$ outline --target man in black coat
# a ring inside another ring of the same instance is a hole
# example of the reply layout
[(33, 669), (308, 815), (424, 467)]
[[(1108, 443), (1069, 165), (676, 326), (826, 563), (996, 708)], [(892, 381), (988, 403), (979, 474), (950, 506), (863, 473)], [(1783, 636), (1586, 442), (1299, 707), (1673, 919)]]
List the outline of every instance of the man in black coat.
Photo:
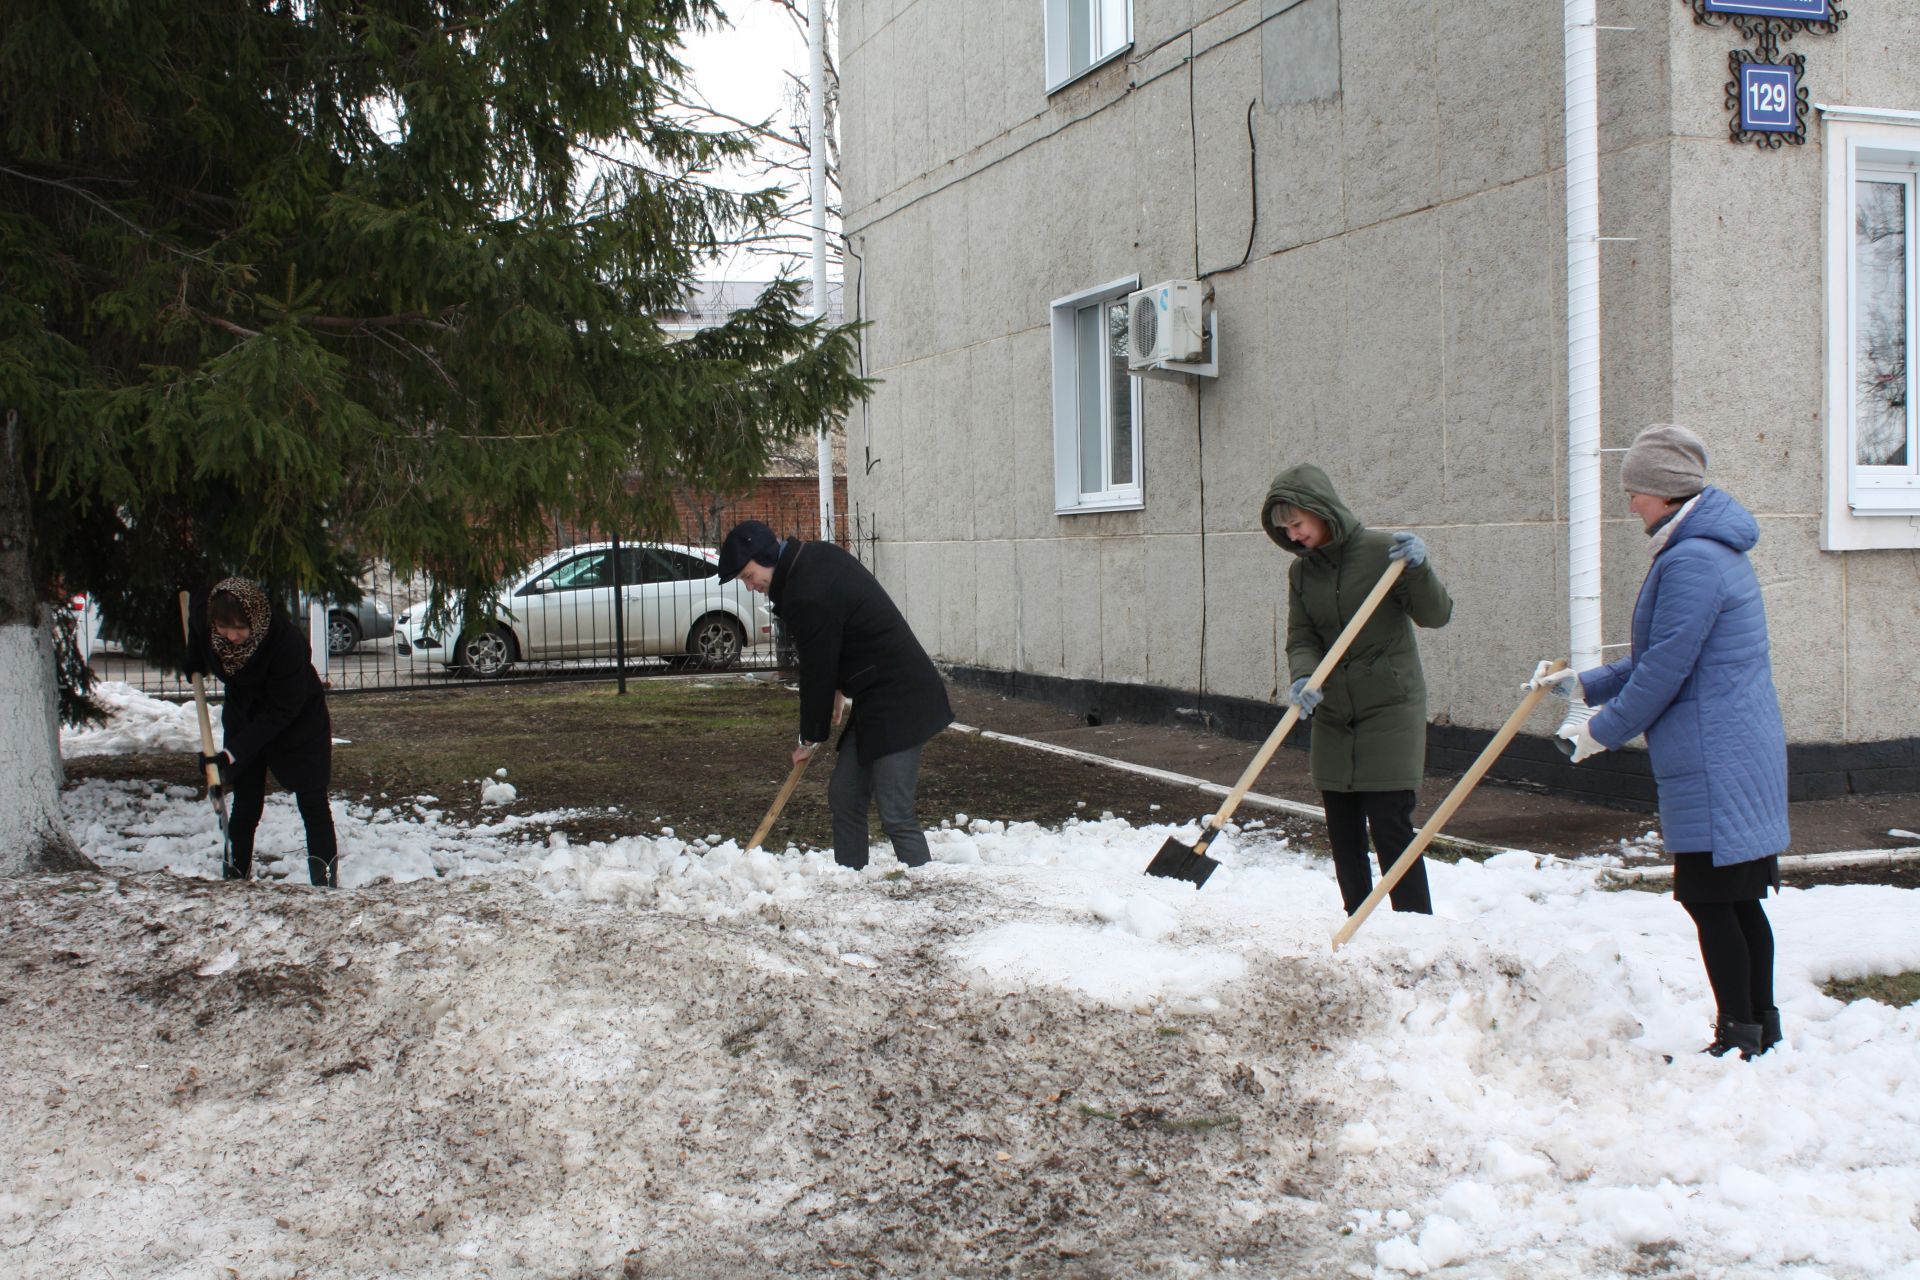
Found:
[(723, 583), (737, 576), (749, 589), (767, 595), (797, 650), (800, 669), (800, 728), (794, 763), (810, 755), (844, 717), (846, 724), (829, 790), (837, 863), (857, 869), (868, 865), (868, 808), (877, 802), (883, 829), (904, 866), (923, 866), (931, 857), (916, 811), (917, 776), (923, 744), (953, 720), (944, 682), (898, 610), (876, 579), (852, 556), (832, 543), (778, 538), (766, 523), (746, 520), (729, 532), (720, 553), (719, 576)]

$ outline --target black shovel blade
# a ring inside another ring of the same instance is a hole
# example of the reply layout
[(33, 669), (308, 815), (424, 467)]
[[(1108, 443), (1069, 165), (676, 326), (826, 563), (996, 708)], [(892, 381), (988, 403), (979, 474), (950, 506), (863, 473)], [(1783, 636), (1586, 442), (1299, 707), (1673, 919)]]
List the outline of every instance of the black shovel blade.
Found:
[(1163, 844), (1146, 869), (1147, 874), (1163, 878), (1189, 880), (1199, 889), (1221, 864), (1210, 857), (1170, 837)]

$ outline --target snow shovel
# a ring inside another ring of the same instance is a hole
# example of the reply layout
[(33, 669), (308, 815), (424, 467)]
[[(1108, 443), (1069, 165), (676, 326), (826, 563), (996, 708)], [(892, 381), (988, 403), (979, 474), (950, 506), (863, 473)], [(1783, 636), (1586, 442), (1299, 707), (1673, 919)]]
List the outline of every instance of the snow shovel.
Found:
[(815, 751), (802, 758), (792, 766), (790, 773), (752, 837), (744, 849), (749, 852), (759, 847), (768, 834), (795, 789), (812, 758), (820, 749), (816, 746)]
[[(231, 836), (223, 786), (217, 765), (210, 762), (204, 765), (208, 797), (217, 816), (223, 839), (222, 854), (223, 877), (233, 871)], [(202, 757), (211, 757), (216, 755), (202, 676), (196, 674), (191, 677), (197, 711)], [(184, 635), (189, 646), (191, 642), (190, 615), (190, 593), (183, 591), (178, 594)]]
[[(1274, 731), (1270, 734), (1217, 813), (1208, 819), (1198, 840), (1190, 847), (1169, 836), (1146, 868), (1147, 874), (1165, 878), (1187, 879), (1200, 888), (1219, 865), (1205, 853), (1300, 717), (1298, 703), (1290, 706)], [(1318, 691), (1402, 572), (1406, 562), (1395, 559), (1390, 564), (1308, 679), (1306, 688)]]
[[(1332, 949), (1336, 951), (1355, 934), (1369, 914), (1404, 876), (1465, 800), (1536, 708), (1549, 689), (1543, 684), (1529, 690), (1519, 706), (1502, 727), (1363, 902), (1332, 936)], [(1562, 671), (1568, 664), (1564, 661), (1555, 661), (1548, 671)]]

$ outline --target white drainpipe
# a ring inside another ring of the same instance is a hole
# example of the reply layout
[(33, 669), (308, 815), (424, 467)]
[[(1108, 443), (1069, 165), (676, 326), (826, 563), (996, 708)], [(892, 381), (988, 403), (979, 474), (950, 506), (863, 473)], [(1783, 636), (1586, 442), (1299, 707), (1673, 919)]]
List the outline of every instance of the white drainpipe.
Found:
[[(812, 316), (817, 319), (827, 316), (827, 147), (825, 117), (825, 48), (828, 37), (824, 0), (810, 0), (808, 26), (810, 53), (809, 96), (809, 166), (812, 274)], [(823, 421), (817, 433), (820, 537), (828, 542), (834, 539), (835, 511), (834, 475), (829, 424)]]
[(1601, 368), (1596, 13), (1595, 0), (1565, 0), (1565, 90), (1568, 366), (1568, 578), (1571, 663), (1577, 671), (1599, 665), (1601, 653)]

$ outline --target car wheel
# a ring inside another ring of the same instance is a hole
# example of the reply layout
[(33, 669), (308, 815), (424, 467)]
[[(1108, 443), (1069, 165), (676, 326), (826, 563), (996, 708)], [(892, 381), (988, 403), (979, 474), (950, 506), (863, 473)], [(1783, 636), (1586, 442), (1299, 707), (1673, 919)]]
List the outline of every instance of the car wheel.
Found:
[(498, 677), (505, 674), (517, 659), (517, 647), (511, 632), (497, 627), (466, 638), (461, 644), (459, 652), (459, 667), (465, 674), (482, 678)]
[(708, 670), (730, 668), (738, 664), (744, 647), (745, 632), (740, 623), (729, 615), (716, 613), (705, 616), (696, 623), (689, 636), (687, 648), (689, 665)]
[(343, 656), (352, 652), (360, 641), (359, 627), (350, 616), (339, 613), (331, 613), (328, 618), (327, 639), (329, 653), (334, 656)]

